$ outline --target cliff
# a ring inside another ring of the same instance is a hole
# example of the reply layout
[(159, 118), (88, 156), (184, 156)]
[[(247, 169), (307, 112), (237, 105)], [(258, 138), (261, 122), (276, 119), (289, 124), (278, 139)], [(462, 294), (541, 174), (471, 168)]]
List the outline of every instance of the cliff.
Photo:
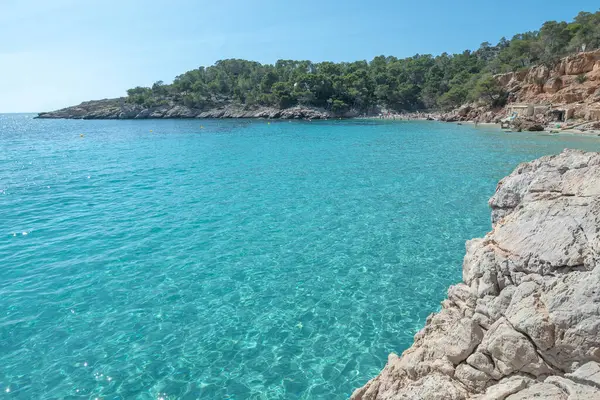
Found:
[[(600, 128), (600, 59), (600, 50), (575, 54), (562, 59), (552, 68), (541, 65), (515, 72), (495, 76), (497, 83), (508, 95), (508, 103), (506, 107), (495, 109), (475, 104), (468, 104), (441, 116), (441, 120), (450, 122), (463, 121), (492, 122), (498, 123), (518, 110), (520, 116), (513, 126), (517, 130), (543, 130), (547, 125), (557, 121), (557, 115), (562, 115), (557, 122), (574, 121), (575, 125), (589, 123), (590, 130)], [(529, 105), (532, 115), (521, 115)]]
[(163, 105), (148, 108), (140, 105), (127, 102), (125, 98), (118, 98), (84, 102), (79, 105), (66, 108), (51, 112), (40, 113), (37, 118), (63, 119), (148, 119), (171, 118), (261, 118), (284, 119), (326, 119), (336, 117), (351, 117), (356, 115), (352, 113), (337, 115), (322, 109), (298, 106), (285, 109), (281, 109), (269, 107), (247, 107), (240, 105), (228, 104), (208, 109), (195, 109), (171, 101)]
[(600, 50), (597, 51), (575, 54), (563, 59), (552, 68), (540, 65), (527, 70), (497, 76), (497, 80), (505, 87), (515, 102), (542, 104), (551, 104), (553, 108), (563, 108), (571, 110), (568, 116), (589, 120), (600, 120)]
[(463, 267), (463, 282), (450, 288), (440, 311), (429, 317), (424, 328), (416, 334), (413, 345), (400, 356), (391, 353), (383, 372), (351, 395), (353, 400), (414, 399), (458, 400), (467, 399), (493, 400), (550, 399), (600, 399), (600, 265), (600, 154), (566, 150), (561, 155), (545, 157), (519, 166), (512, 174), (501, 181), (490, 201), (493, 230), (483, 238), (469, 241)]

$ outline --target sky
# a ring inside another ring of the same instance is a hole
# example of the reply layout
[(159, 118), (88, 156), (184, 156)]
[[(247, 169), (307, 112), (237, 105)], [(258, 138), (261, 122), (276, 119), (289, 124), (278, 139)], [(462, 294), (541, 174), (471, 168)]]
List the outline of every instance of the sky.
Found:
[(476, 48), (483, 42), (497, 43), (500, 38), (539, 28), (547, 20), (571, 20), (580, 11), (596, 12), (600, 7), (597, 0), (573, 0), (568, 2), (553, 0), (408, 0), (210, 0), (0, 0), (0, 112), (41, 112), (74, 105), (87, 100), (123, 96), (128, 88), (149, 85), (158, 80), (169, 82), (177, 75), (200, 66), (208, 66), (221, 59), (236, 58), (272, 63), (279, 59), (308, 59), (314, 61), (343, 61), (370, 60), (379, 54), (406, 57), (419, 54), (453, 53)]

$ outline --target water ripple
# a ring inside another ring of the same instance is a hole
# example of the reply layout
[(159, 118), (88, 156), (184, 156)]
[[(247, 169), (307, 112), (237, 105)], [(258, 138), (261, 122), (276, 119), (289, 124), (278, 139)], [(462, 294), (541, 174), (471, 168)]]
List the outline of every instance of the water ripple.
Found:
[(598, 150), (600, 146), (595, 138), (533, 136), (431, 123), (337, 122), (318, 123), (246, 121), (205, 121), (201, 132), (196, 121), (37, 121), (26, 115), (0, 115), (0, 325), (0, 396), (17, 399), (99, 398), (112, 399), (303, 399), (314, 398), (343, 399), (378, 372), (391, 352), (401, 352), (443, 298), (449, 285), (460, 280), (464, 241), (490, 229), (486, 202), (498, 180), (520, 162), (570, 146)]

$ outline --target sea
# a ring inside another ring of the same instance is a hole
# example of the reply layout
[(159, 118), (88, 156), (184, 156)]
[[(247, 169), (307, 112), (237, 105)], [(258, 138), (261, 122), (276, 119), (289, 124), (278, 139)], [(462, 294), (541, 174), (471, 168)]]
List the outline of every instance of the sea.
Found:
[(0, 399), (344, 399), (383, 369), (389, 353), (406, 350), (430, 313), (437, 311), (450, 285), (460, 282), (466, 240), (484, 235), (491, 227), (488, 202), (500, 180), (520, 163), (571, 148), (600, 151), (600, 137), (504, 132), (494, 127), (440, 123), (371, 120), (297, 121), (238, 120), (38, 120), (31, 114), (0, 114)]

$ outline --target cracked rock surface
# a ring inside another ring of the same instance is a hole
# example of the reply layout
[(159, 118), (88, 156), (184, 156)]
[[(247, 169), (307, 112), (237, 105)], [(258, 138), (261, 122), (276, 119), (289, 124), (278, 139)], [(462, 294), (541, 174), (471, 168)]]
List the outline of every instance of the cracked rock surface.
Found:
[(385, 367), (378, 376), (353, 393), (352, 400), (439, 399), (457, 400), (600, 399), (600, 266), (600, 175), (600, 153), (565, 150), (561, 155), (544, 157), (521, 165), (510, 175), (502, 180), (489, 203), (492, 210), (492, 231), (483, 238), (469, 241), (463, 267), (463, 282), (449, 289), (447, 300), (443, 301), (441, 311), (429, 317), (425, 326), (415, 337), (414, 344), (400, 356), (391, 354)]

